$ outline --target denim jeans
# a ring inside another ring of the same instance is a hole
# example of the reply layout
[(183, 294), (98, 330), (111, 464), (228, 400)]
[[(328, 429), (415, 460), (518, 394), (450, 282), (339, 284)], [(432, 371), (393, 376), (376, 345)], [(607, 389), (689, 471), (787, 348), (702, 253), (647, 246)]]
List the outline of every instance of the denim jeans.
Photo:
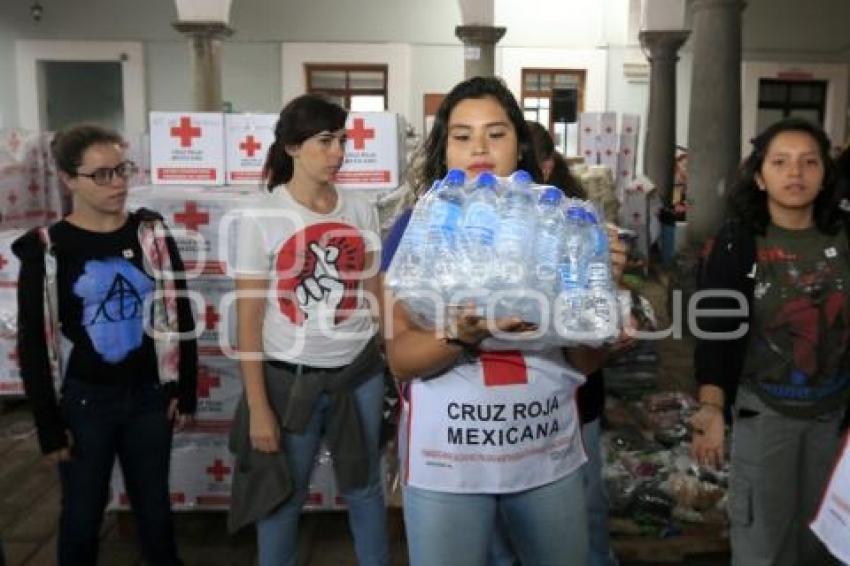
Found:
[(498, 517), (521, 563), (538, 566), (563, 566), (567, 564), (583, 565), (586, 561), (587, 547), (587, 528), (584, 493), (581, 470), (577, 470), (564, 478), (537, 488), (509, 494), (461, 494), (432, 491), (409, 486), (404, 487), (404, 514), (411, 566), (484, 566), (487, 562)]
[[(342, 494), (348, 508), (349, 527), (353, 536), (356, 556), (360, 566), (384, 566), (389, 564), (386, 510), (380, 468), (379, 438), (381, 425), (384, 389), (383, 374), (378, 373), (354, 390), (364, 434), (364, 439), (369, 451), (369, 483), (366, 487)], [(301, 510), (308, 494), (309, 480), (322, 435), (323, 423), (330, 406), (329, 395), (323, 394), (319, 399), (310, 421), (303, 434), (286, 433), (282, 435), (284, 448), (292, 475), (294, 491), (292, 497), (272, 514), (257, 522), (257, 530), (260, 566), (292, 566), (296, 565), (297, 531)]]
[(600, 419), (598, 418), (583, 425), (582, 432), (585, 448), (588, 459), (582, 470), (586, 497), (589, 538), (588, 566), (614, 566), (618, 563), (610, 546), (609, 525), (609, 502), (603, 478), (603, 468), (600, 433)]
[(96, 565), (99, 534), (108, 497), (111, 474), (116, 455), (121, 466), (132, 511), (135, 517), (142, 554), (147, 563), (167, 566), (181, 563), (177, 555), (169, 495), (169, 467), (173, 424), (167, 417), (168, 398), (159, 383), (134, 386), (97, 385), (67, 378), (63, 385), (61, 409), (73, 439), (71, 460), (59, 463), (62, 497), (58, 543), (59, 565)]

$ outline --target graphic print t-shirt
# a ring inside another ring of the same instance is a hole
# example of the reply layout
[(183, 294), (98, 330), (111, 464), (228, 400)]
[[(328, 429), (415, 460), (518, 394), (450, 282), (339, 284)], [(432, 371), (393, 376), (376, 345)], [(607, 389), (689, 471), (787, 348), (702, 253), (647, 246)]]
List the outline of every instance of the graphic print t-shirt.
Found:
[(748, 349), (744, 378), (766, 403), (787, 414), (802, 416), (813, 416), (838, 407), (846, 397), (850, 379), (848, 374), (847, 351), (850, 335), (848, 300), (850, 277), (847, 237), (843, 232), (833, 235), (824, 234), (814, 228), (802, 231), (792, 231), (770, 226), (765, 236), (757, 238), (757, 263), (754, 293), (754, 332)]
[(269, 278), (269, 290), (263, 326), (263, 345), (266, 355), (273, 358), (320, 367), (340, 367), (352, 361), (376, 331), (362, 289), (367, 254), (380, 250), (376, 210), (369, 203), (354, 195), (339, 190), (336, 209), (327, 214), (316, 213), (294, 200), (284, 186), (279, 186), (273, 193), (259, 197), (242, 212), (238, 228), (235, 266), (236, 276)]
[(122, 228), (110, 233), (95, 233), (77, 227), (65, 221), (58, 222), (51, 230), (51, 236), (56, 246), (61, 332), (72, 344), (69, 354), (66, 377), (97, 383), (129, 383), (156, 382), (158, 378), (155, 349), (151, 338), (145, 334), (143, 316), (145, 299), (154, 289), (154, 280), (143, 270), (143, 256), (138, 241), (138, 222), (132, 215)]

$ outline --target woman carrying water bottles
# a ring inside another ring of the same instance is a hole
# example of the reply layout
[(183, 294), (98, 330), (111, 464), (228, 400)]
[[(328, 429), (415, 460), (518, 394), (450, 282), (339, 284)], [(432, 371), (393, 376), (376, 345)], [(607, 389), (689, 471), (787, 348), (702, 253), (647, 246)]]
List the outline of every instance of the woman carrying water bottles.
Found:
[[(585, 564), (587, 549), (586, 511), (580, 467), (586, 462), (574, 400), (576, 388), (603, 362), (605, 350), (553, 348), (542, 352), (484, 351), (480, 344), (495, 331), (524, 331), (529, 325), (516, 318), (497, 319), (493, 329), (471, 309), (454, 310), (445, 328), (425, 329), (416, 325), (405, 306), (386, 293), (383, 298), (385, 340), (389, 366), (403, 388), (401, 455), (404, 484), (404, 514), (412, 566), (484, 566), (499, 517), (522, 564), (548, 565)], [(460, 169), (470, 178), (486, 171), (505, 177), (522, 168), (539, 182), (540, 174), (523, 115), (511, 93), (498, 78), (475, 77), (458, 84), (443, 101), (419, 159), (414, 162), (413, 184), (418, 196), (436, 179), (442, 179), (449, 169)], [(382, 270), (388, 268), (410, 215), (406, 213), (397, 221), (385, 243)], [(620, 243), (612, 242), (612, 261), (620, 266), (625, 261)]]

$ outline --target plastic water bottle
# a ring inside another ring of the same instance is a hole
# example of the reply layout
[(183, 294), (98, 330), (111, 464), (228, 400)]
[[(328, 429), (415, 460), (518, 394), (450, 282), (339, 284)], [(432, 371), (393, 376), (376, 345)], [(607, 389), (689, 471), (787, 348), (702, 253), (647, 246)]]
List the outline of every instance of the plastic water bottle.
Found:
[(511, 176), (503, 196), (496, 241), (499, 263), (497, 287), (504, 289), (515, 289), (528, 288), (531, 282), (530, 273), (530, 259), (536, 225), (535, 196), (530, 187), (532, 180), (526, 171), (518, 171)]
[(395, 291), (417, 287), (424, 278), (427, 269), (431, 269), (428, 244), (428, 233), (430, 209), (435, 194), (440, 184), (439, 180), (434, 182), (427, 192), (420, 197), (413, 210), (398, 247), (387, 273), (387, 284), (389, 288)]
[(533, 287), (551, 297), (555, 291), (558, 278), (558, 269), (562, 253), (562, 246), (565, 235), (565, 226), (564, 215), (560, 207), (563, 196), (562, 192), (555, 187), (547, 187), (541, 193), (538, 202), (538, 211), (537, 230), (534, 246)]
[(588, 293), (587, 302), (589, 331), (600, 341), (607, 340), (616, 337), (618, 302), (617, 297), (611, 276), (610, 260), (608, 238), (605, 227), (598, 220), (595, 212), (586, 209), (586, 217), (588, 221), (588, 231), (590, 235), (590, 252), (587, 265), (587, 285)]
[(586, 278), (586, 262), (588, 247), (585, 213), (581, 206), (569, 205), (565, 214), (565, 231), (564, 246), (558, 268), (560, 279), (560, 291), (556, 304), (555, 330), (564, 338), (574, 341), (580, 341), (587, 336), (584, 313), (587, 294), (585, 286)]
[(462, 269), (466, 276), (465, 285), (472, 291), (490, 286), (495, 264), (495, 250), (496, 232), (499, 222), (498, 178), (490, 172), (483, 172), (478, 176), (473, 187), (468, 195), (462, 221), (462, 229), (464, 248), (462, 259)]
[(465, 174), (462, 170), (452, 169), (446, 176), (437, 188), (429, 207), (428, 217), (427, 244), (429, 258), (432, 264), (433, 279), (444, 298), (450, 295), (459, 284), (460, 277), (456, 266), (459, 248), (459, 231), (464, 202), (463, 186), (465, 182)]

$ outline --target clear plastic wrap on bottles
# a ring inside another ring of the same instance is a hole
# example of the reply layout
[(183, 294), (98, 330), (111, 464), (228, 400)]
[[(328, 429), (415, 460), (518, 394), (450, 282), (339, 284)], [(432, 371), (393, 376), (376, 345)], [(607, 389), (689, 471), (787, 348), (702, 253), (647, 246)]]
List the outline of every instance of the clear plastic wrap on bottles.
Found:
[(516, 317), (538, 327), (533, 334), (512, 335), (500, 334), (499, 346), (539, 348), (546, 345), (599, 344), (615, 339), (619, 331), (620, 318), (615, 284), (612, 280), (607, 232), (593, 206), (585, 201), (564, 198), (558, 188), (533, 184), (528, 173), (518, 172), (506, 179), (485, 172), (469, 183), (462, 172), (454, 170), (432, 188), (417, 204), (387, 275), (387, 285), (407, 306), (419, 323), (426, 326), (443, 324), (447, 306), (470, 304), (491, 321), (503, 317)]

